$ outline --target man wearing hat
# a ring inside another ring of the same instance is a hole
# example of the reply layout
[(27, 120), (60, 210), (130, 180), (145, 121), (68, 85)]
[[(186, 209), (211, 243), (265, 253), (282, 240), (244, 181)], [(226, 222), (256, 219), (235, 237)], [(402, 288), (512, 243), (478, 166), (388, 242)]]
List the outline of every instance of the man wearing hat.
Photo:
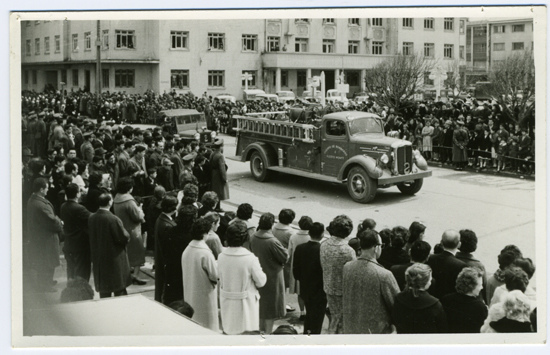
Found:
[(196, 185), (198, 188), (198, 182), (197, 178), (193, 175), (194, 160), (196, 156), (194, 153), (191, 153), (186, 155), (182, 158), (183, 162), (183, 168), (179, 176), (179, 185), (182, 190), (186, 185), (190, 183)]
[(457, 123), (458, 127), (454, 130), (453, 135), (453, 162), (455, 165), (455, 170), (462, 171), (468, 159), (467, 154), (467, 147), (469, 136), (467, 131), (464, 127), (463, 115), (460, 115)]
[(80, 148), (80, 151), (82, 159), (90, 164), (93, 162), (93, 158), (95, 153), (94, 150), (93, 146), (91, 142), (92, 132), (86, 132), (82, 135), (84, 140)]
[[(216, 192), (220, 201), (229, 199), (229, 188), (227, 180), (227, 167), (223, 154), (223, 139), (216, 139), (213, 145), (213, 153), (211, 159), (212, 174), (211, 177), (212, 191)], [(220, 210), (220, 202), (218, 202), (218, 206), (215, 207)]]
[(175, 188), (173, 180), (172, 161), (166, 157), (162, 159), (161, 165), (158, 169), (157, 174), (157, 183), (163, 186), (167, 192), (173, 191)]

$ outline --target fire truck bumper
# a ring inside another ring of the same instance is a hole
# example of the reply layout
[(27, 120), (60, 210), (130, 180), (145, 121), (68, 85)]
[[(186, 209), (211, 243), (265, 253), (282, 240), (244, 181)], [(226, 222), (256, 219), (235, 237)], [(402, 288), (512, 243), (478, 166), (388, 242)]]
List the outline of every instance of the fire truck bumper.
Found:
[(409, 174), (405, 175), (391, 176), (386, 177), (384, 176), (378, 179), (378, 185), (384, 185), (395, 184), (400, 182), (417, 180), (418, 179), (426, 178), (432, 176), (432, 171), (424, 171), (422, 172)]

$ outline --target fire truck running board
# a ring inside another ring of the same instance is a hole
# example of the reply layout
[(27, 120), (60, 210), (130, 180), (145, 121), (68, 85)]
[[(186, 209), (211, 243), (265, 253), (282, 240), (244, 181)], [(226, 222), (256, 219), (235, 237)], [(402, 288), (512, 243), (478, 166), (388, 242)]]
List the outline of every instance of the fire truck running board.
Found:
[(335, 177), (326, 176), (314, 173), (303, 171), (292, 168), (275, 166), (271, 166), (267, 168), (273, 171), (300, 176), (319, 180), (336, 183), (343, 183)]
[(227, 156), (225, 157), (226, 159), (236, 161), (241, 162), (241, 157), (240, 155), (238, 156)]

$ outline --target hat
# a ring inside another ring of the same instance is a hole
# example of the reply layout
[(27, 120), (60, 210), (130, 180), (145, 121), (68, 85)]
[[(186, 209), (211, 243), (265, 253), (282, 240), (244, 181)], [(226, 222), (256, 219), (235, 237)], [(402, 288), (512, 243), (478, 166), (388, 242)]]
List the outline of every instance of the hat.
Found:
[(219, 148), (219, 147), (223, 146), (224, 142), (223, 139), (216, 139), (213, 144), (214, 147)]
[(100, 147), (96, 149), (95, 149), (94, 153), (96, 154), (94, 155), (102, 155), (106, 153), (107, 151), (101, 147)]
[(451, 120), (447, 120), (445, 123), (445, 125), (452, 125), (452, 121)]
[(195, 155), (193, 154), (188, 154), (186, 155), (182, 158), (185, 163), (186, 161), (186, 163), (194, 160), (195, 159)]
[(175, 164), (168, 158), (163, 158), (162, 163), (163, 166), (167, 166)]
[(464, 125), (464, 120), (463, 122), (460, 118), (458, 121), (457, 119), (457, 124), (462, 125)]
[(83, 133), (83, 137), (91, 137), (93, 133), (90, 131)]
[(28, 147), (24, 147), (22, 150), (22, 156), (31, 156), (33, 155), (31, 151)]

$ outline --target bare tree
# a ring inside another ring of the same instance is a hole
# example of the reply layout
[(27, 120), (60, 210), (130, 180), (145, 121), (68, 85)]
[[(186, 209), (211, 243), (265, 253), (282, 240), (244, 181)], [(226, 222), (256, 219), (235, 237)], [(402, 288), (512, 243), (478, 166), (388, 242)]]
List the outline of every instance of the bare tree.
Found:
[(389, 58), (380, 63), (372, 69), (366, 71), (365, 84), (367, 92), (376, 93), (378, 103), (395, 109), (398, 111), (410, 101), (418, 90), (422, 88), (424, 75), (432, 70), (436, 64), (434, 60), (425, 57), (418, 54), (412, 55), (404, 55), (400, 54)]
[(520, 125), (533, 113), (534, 108), (535, 86), (535, 70), (533, 52), (526, 50), (507, 57), (504, 61), (494, 64), (489, 74), (489, 80), (491, 84), (490, 90), (496, 100), (502, 108), (504, 117)]
[(459, 93), (465, 90), (466, 86), (463, 78), (460, 74), (460, 62), (457, 58), (448, 62), (446, 68), (447, 79), (445, 81), (445, 86), (453, 91), (453, 93)]

